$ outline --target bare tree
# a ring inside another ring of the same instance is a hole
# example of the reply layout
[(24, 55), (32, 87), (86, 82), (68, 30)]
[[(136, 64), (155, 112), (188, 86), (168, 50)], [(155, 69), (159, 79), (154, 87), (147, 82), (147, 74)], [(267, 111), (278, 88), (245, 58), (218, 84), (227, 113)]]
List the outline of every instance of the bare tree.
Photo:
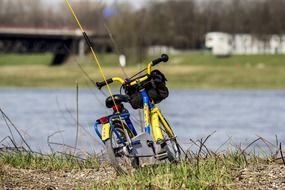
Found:
[[(147, 47), (151, 45), (164, 45), (184, 49), (201, 47), (206, 33), (212, 31), (221, 31), (231, 33), (250, 33), (259, 36), (270, 34), (285, 34), (285, 0), (214, 0), (201, 2), (196, 0), (177, 0), (155, 1), (148, 1), (147, 6), (140, 9), (134, 9), (129, 3), (114, 3), (111, 8), (114, 10), (114, 14), (106, 18), (102, 13), (107, 6), (103, 1), (86, 0), (82, 1), (77, 1), (73, 0), (71, 2), (85, 29), (93, 29), (100, 33), (107, 33), (104, 26), (107, 22), (121, 53), (132, 54), (136, 54), (139, 60), (143, 59), (145, 55)], [(64, 1), (63, 1), (56, 6), (46, 7), (43, 0), (0, 0), (0, 19), (1, 25), (31, 26), (50, 27), (77, 27)]]

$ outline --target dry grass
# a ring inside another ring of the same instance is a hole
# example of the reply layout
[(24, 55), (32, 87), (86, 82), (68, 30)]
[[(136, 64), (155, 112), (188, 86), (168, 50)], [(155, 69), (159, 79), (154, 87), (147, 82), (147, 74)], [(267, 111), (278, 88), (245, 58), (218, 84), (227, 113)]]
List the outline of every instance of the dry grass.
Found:
[(66, 190), (79, 188), (82, 189), (92, 189), (94, 182), (98, 182), (103, 183), (109, 181), (115, 177), (115, 173), (113, 169), (109, 166), (100, 165), (102, 166), (98, 170), (92, 169), (69, 169), (56, 171), (54, 170), (30, 169), (19, 169), (6, 165), (0, 165), (0, 189), (47, 189), (51, 190), (56, 189), (66, 189)]

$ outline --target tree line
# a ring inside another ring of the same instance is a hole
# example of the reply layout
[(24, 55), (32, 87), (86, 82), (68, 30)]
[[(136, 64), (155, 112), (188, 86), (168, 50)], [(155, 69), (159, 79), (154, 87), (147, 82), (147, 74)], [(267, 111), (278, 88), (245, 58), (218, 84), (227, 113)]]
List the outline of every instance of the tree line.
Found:
[[(107, 31), (111, 32), (118, 47), (118, 51), (122, 53), (135, 53), (138, 55), (143, 55), (147, 47), (154, 45), (163, 45), (181, 49), (191, 49), (202, 48), (204, 40), (205, 34), (212, 31), (220, 31), (230, 33), (247, 33), (261, 37), (270, 34), (285, 34), (285, 0), (206, 0), (202, 1), (198, 0), (177, 0), (155, 1), (149, 1), (145, 6), (135, 10), (130, 3), (113, 3), (110, 8), (112, 14), (106, 15), (103, 14), (107, 7), (103, 1), (85, 0), (83, 1), (71, 1), (83, 25), (89, 29), (94, 29), (103, 33)], [(47, 7), (43, 0), (0, 0), (0, 21), (1, 25), (33, 26), (50, 27), (77, 27), (74, 22), (64, 1), (54, 6)]]
[(184, 0), (153, 2), (149, 3), (145, 8), (133, 12), (127, 9), (118, 16), (110, 19), (110, 24), (120, 44), (125, 47), (142, 47), (152, 45), (163, 45), (170, 46), (181, 49), (191, 49), (202, 48), (206, 32), (217, 31), (227, 32), (231, 34), (240, 33), (246, 33), (262, 37), (268, 34), (285, 34), (285, 0), (212, 0), (206, 1)]

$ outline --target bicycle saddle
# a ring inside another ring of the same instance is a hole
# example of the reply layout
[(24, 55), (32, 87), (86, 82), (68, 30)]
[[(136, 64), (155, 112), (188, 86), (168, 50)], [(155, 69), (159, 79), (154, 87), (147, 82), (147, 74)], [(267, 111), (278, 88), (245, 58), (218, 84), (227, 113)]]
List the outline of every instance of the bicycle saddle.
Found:
[(121, 104), (123, 102), (129, 102), (129, 96), (127, 95), (116, 94), (114, 95), (113, 95), (114, 101), (111, 96), (108, 97), (105, 102), (107, 108), (112, 108), (114, 106), (114, 102), (115, 101), (115, 104)]

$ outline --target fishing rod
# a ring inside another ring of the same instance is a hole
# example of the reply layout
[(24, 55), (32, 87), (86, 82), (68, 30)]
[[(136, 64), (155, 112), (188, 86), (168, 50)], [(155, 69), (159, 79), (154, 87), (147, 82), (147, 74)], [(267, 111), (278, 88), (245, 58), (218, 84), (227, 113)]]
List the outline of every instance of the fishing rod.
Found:
[(103, 71), (102, 67), (96, 54), (93, 48), (90, 40), (88, 36), (82, 26), (74, 10), (69, 1), (70, 0), (65, 0), (68, 6), (70, 11), (72, 14), (74, 18), (77, 23), (77, 24), (80, 29), (87, 44), (90, 49), (90, 50), (97, 65), (99, 69), (101, 75), (105, 83), (106, 83), (107, 89), (109, 93), (112, 98), (113, 102), (115, 103), (115, 102), (110, 86), (107, 81), (107, 79)]
[[(68, 5), (69, 9), (73, 16), (75, 20), (83, 35), (86, 42), (89, 47), (95, 61), (99, 69), (100, 73), (101, 74), (104, 81), (107, 87), (107, 89), (109, 93), (113, 103), (116, 105), (116, 103), (113, 95), (111, 89), (110, 85), (109, 85), (106, 77), (103, 71), (102, 67), (96, 54), (93, 48), (90, 40), (88, 36), (84, 30), (76, 14), (73, 9), (73, 8), (70, 3), (69, 0), (65, 0), (67, 5)], [(124, 124), (120, 115), (119, 114), (119, 119), (124, 131), (125, 134), (128, 138), (128, 133), (124, 127)], [(118, 113), (120, 113), (118, 106), (115, 106), (115, 108)], [(128, 139), (128, 142), (130, 142), (130, 139)]]
[[(103, 15), (101, 14), (100, 14), (102, 18), (104, 27), (110, 39), (113, 44), (113, 45), (115, 52), (118, 56), (122, 55), (122, 50), (121, 52), (117, 43), (114, 38), (110, 28), (108, 27), (107, 22)], [(89, 75), (77, 60), (75, 59), (76, 64), (78, 65), (80, 69), (88, 80), (96, 87), (96, 83)], [(128, 78), (128, 76), (123, 66), (119, 63), (120, 68), (125, 78)], [(71, 50), (65, 45), (64, 46), (65, 50), (71, 54)], [(102, 91), (100, 91), (103, 95), (107, 97), (107, 95)]]
[[(106, 78), (104, 78), (104, 74), (101, 66), (93, 48), (88, 36), (84, 30), (72, 7), (68, 0), (66, 0), (67, 5), (68, 3), (69, 8), (79, 27), (91, 51), (96, 62), (99, 67), (101, 74), (103, 77), (108, 89), (109, 93), (111, 96), (114, 103), (115, 105), (115, 102), (111, 91), (107, 81), (106, 82)], [(105, 18), (101, 15), (104, 23), (104, 27), (108, 34), (110, 39), (114, 46), (116, 54), (122, 54), (120, 50), (118, 45), (113, 37), (112, 33), (109, 27), (107, 26)], [(80, 64), (78, 64), (81, 70), (85, 75), (92, 83), (94, 86), (94, 82)], [(133, 116), (133, 119), (139, 123), (141, 124), (142, 122), (141, 114), (142, 116), (141, 110), (138, 110), (140, 118), (140, 119), (137, 118)], [(122, 71), (125, 77), (125, 78), (129, 78), (127, 75), (123, 66), (119, 64)], [(134, 77), (136, 76), (146, 70), (146, 69), (143, 70), (137, 73), (129, 79), (135, 78)], [(101, 93), (105, 96), (107, 95), (101, 91)]]

